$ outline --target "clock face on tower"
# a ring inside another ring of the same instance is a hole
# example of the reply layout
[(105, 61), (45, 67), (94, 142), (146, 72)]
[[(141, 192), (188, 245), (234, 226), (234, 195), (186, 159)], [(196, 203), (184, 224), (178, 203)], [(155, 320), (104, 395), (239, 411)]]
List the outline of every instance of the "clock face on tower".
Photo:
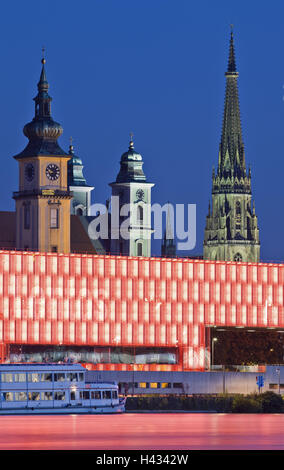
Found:
[(49, 180), (54, 181), (58, 179), (60, 174), (60, 170), (58, 166), (54, 164), (49, 164), (46, 168), (46, 175)]
[(33, 180), (35, 172), (34, 165), (32, 163), (28, 163), (25, 167), (25, 176), (26, 180), (30, 182), (31, 181)]
[(136, 193), (137, 198), (140, 200), (142, 200), (144, 196), (144, 191), (142, 189), (138, 189)]

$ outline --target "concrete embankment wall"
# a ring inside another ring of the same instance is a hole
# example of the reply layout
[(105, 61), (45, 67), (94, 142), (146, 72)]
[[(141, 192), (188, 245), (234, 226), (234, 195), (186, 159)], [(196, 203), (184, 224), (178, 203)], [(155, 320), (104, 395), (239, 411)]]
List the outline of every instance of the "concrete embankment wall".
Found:
[[(225, 372), (221, 371), (215, 372), (140, 372), (136, 371), (132, 372), (100, 371), (89, 371), (87, 375), (87, 380), (92, 381), (114, 381), (119, 383), (122, 392), (126, 392), (130, 394), (167, 394), (171, 393), (180, 394), (206, 394), (237, 393), (246, 394), (258, 392), (258, 386), (256, 380), (257, 376), (262, 376), (264, 380), (264, 386), (261, 391), (271, 390), (278, 393), (279, 389), (281, 393), (284, 393), (284, 366), (266, 366), (266, 373), (250, 372)], [(281, 388), (281, 381), (283, 385)]]

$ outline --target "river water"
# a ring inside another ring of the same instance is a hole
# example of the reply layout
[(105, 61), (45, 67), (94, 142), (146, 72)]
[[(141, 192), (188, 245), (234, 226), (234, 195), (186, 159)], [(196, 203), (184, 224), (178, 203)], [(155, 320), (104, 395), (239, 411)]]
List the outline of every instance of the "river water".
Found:
[(284, 450), (284, 414), (226, 414), (204, 413), (167, 413), (159, 414), (151, 413), (143, 414), (128, 413), (121, 415), (104, 415), (32, 416), (0, 416), (0, 450), (153, 450)]

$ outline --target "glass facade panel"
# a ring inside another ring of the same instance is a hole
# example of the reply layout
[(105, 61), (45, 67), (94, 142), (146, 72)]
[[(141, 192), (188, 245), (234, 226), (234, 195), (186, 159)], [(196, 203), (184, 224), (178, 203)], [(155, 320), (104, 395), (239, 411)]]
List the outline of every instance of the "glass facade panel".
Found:
[[(66, 359), (77, 363), (104, 364), (110, 363), (115, 364), (178, 364), (179, 359), (177, 348), (158, 347), (114, 347), (100, 346), (96, 347), (86, 346), (65, 346), (59, 347), (55, 346), (49, 347), (45, 347), (41, 345), (22, 345), (19, 353), (17, 345), (10, 345), (10, 357), (12, 361), (19, 362), (49, 362), (51, 363), (66, 362)], [(67, 380), (71, 380), (69, 377)]]

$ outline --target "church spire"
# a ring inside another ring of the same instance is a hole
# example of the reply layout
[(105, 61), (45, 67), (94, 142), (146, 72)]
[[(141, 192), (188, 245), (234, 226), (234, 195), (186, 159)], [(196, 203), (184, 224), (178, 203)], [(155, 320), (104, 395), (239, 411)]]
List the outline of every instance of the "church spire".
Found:
[(260, 253), (259, 232), (256, 213), (251, 208), (251, 172), (246, 170), (244, 147), (242, 136), (238, 90), (238, 74), (236, 63), (233, 31), (231, 26), (228, 65), (225, 73), (226, 81), (225, 104), (221, 139), (220, 143), (217, 174), (213, 169), (212, 176), (212, 205), (209, 206), (205, 229), (203, 259), (234, 261), (258, 262)]
[(231, 25), (231, 33), (230, 42), (229, 53), (229, 57), (228, 64), (227, 73), (237, 73), (236, 66), (235, 54), (234, 45), (233, 29), (233, 25)]
[(35, 118), (46, 118), (51, 116), (51, 110), (50, 105), (52, 98), (48, 94), (49, 85), (46, 74), (45, 67), (46, 60), (44, 56), (44, 47), (43, 50), (43, 56), (41, 61), (42, 65), (41, 73), (39, 81), (37, 86), (38, 90), (38, 95), (34, 98), (35, 104)]
[(164, 257), (175, 257), (176, 255), (176, 246), (174, 242), (174, 237), (172, 229), (171, 221), (170, 204), (168, 201), (167, 206), (166, 227), (166, 228), (164, 232), (164, 236), (161, 248), (161, 256)]
[(14, 158), (24, 158), (37, 155), (68, 155), (62, 150), (57, 141), (57, 139), (63, 134), (63, 129), (61, 125), (53, 120), (51, 113), (51, 105), (52, 98), (48, 95), (49, 85), (47, 79), (45, 67), (46, 60), (43, 54), (41, 65), (42, 63), (40, 78), (38, 84), (37, 83), (38, 93), (34, 99), (35, 105), (35, 112), (33, 120), (24, 126), (23, 133), (29, 139), (29, 143), (23, 151)]
[(233, 31), (231, 27), (228, 66), (225, 74), (226, 78), (226, 89), (223, 122), (221, 139), (219, 151), (220, 153), (219, 157), (218, 174), (221, 177), (227, 178), (233, 176), (239, 179), (246, 176), (244, 145), (242, 135), (238, 89), (238, 85), (237, 81), (238, 77), (238, 73), (236, 67), (234, 40)]

